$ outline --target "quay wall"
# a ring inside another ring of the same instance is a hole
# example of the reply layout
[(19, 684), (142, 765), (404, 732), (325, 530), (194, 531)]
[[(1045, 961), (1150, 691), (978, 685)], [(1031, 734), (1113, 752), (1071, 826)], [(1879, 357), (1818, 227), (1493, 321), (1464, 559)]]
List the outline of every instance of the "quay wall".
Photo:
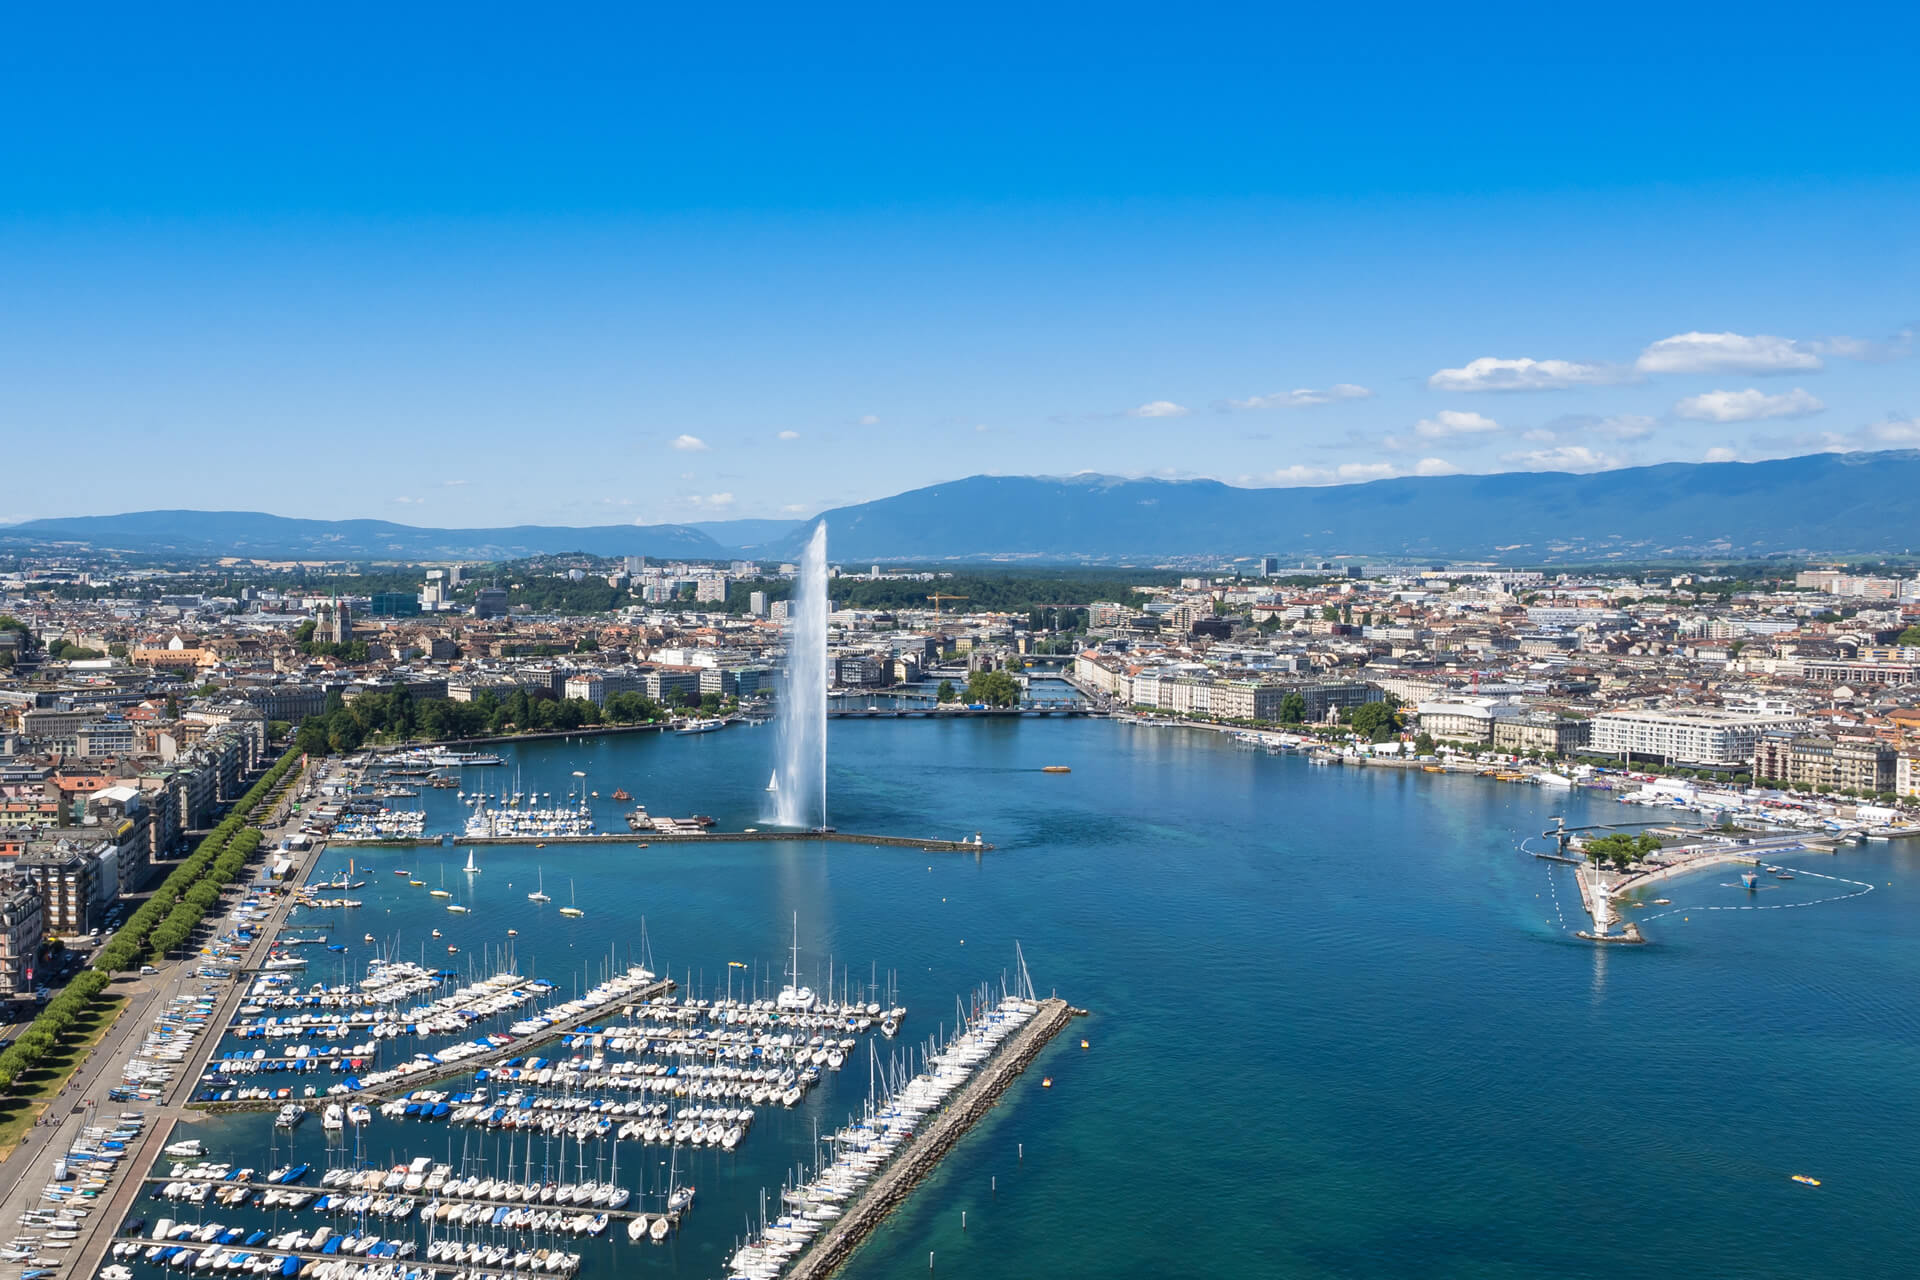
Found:
[[(780, 832), (706, 832), (695, 835), (664, 834), (651, 832), (599, 833), (588, 835), (549, 835), (537, 836), (451, 837), (454, 844), (479, 846), (544, 844), (551, 846), (601, 844), (680, 844), (807, 841), (911, 848), (935, 852), (973, 852), (994, 850), (992, 843), (837, 832), (798, 831)], [(333, 837), (328, 843), (344, 847), (409, 848), (439, 844), (439, 840), (430, 838), (385, 839)]]
[(824, 1280), (838, 1269), (891, 1211), (903, 1203), (914, 1187), (990, 1108), (1046, 1045), (1069, 1023), (1075, 1011), (1063, 1000), (1052, 998), (1040, 1002), (1040, 1011), (926, 1130), (915, 1137), (901, 1155), (799, 1259), (789, 1273), (790, 1280)]

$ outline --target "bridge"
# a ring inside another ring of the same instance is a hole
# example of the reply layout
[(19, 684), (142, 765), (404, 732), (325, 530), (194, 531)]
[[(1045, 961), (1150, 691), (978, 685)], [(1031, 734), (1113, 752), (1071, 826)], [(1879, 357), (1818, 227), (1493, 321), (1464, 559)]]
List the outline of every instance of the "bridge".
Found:
[(829, 719), (945, 718), (1032, 717), (1105, 717), (1110, 714), (1108, 710), (1071, 702), (1034, 703), (1002, 708), (928, 702), (924, 704), (830, 708), (827, 713)]

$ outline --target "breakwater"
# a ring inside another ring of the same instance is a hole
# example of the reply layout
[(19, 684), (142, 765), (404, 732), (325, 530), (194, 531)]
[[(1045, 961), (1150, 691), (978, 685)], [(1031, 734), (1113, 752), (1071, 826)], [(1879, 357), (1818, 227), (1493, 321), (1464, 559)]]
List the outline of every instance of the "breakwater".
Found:
[[(990, 852), (997, 846), (982, 840), (952, 840), (830, 831), (740, 832), (705, 832), (699, 834), (625, 833), (600, 833), (577, 835), (446, 837), (451, 843), (463, 846), (516, 845), (562, 846), (604, 844), (664, 844), (818, 842), (910, 848), (931, 852)], [(418, 839), (332, 838), (329, 843), (335, 846), (405, 848), (440, 842)]]
[(1041, 1000), (1039, 1012), (906, 1150), (892, 1166), (879, 1176), (846, 1212), (801, 1255), (789, 1273), (791, 1280), (823, 1280), (833, 1274), (981, 1117), (985, 1115), (1037, 1055), (1070, 1021), (1076, 1012), (1061, 998)]

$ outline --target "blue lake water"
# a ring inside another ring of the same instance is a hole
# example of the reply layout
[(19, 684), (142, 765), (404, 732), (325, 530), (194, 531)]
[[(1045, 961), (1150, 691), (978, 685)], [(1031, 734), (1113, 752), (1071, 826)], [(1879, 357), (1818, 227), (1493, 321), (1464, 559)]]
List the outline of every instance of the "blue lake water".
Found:
[[(1920, 1128), (1920, 887), (1914, 850), (1898, 842), (1782, 862), (1875, 884), (1872, 894), (1803, 910), (1682, 911), (1649, 923), (1650, 947), (1601, 952), (1568, 936), (1578, 901), (1567, 875), (1515, 850), (1554, 813), (1578, 823), (1631, 817), (1606, 797), (1383, 769), (1326, 768), (1240, 749), (1217, 735), (1088, 721), (854, 722), (831, 726), (832, 823), (844, 830), (987, 839), (999, 847), (981, 857), (838, 845), (483, 848), (473, 882), (458, 872), (465, 848), (355, 854), (370, 870), (362, 910), (335, 914), (357, 973), (371, 931), (405, 957), (476, 964), (512, 939), (522, 970), (570, 984), (638, 947), (642, 914), (656, 960), (709, 995), (725, 985), (729, 959), (778, 975), (797, 911), (806, 972), (895, 970), (910, 1016), (899, 1045), (952, 1023), (955, 995), (1006, 968), (1019, 939), (1037, 984), (1090, 1009), (847, 1267), (848, 1277), (939, 1276), (1336, 1276), (1899, 1275), (1920, 1273), (1912, 1149)], [(729, 829), (758, 822), (771, 761), (770, 727), (696, 736), (619, 735), (529, 744), (510, 751), (507, 768), (466, 771), (495, 791), (515, 776), (560, 796), (583, 771), (603, 829), (618, 829), (625, 806), (605, 797), (622, 785), (657, 814), (709, 813)], [(738, 1153), (679, 1156), (701, 1198), (668, 1247), (589, 1244), (589, 1275), (715, 1276), (766, 1187), (859, 1105), (868, 1084), (863, 1053), (791, 1113), (763, 1114)], [(1678, 908), (1764, 906), (1831, 895), (1833, 884), (1808, 875), (1748, 896), (1724, 867), (1664, 886)], [(375, 1159), (457, 1154), (465, 1135), (376, 1119), (366, 1143)], [(268, 1120), (255, 1115), (199, 1127), (220, 1154), (265, 1151)], [(622, 1179), (644, 1190), (666, 1153), (622, 1143)], [(390, 872), (401, 865), (474, 909), (461, 918)], [(459, 825), (452, 792), (427, 792), (433, 830)], [(306, 1159), (322, 1149), (316, 1120), (294, 1140)], [(587, 916), (567, 923), (553, 910), (573, 895)], [(527, 903), (539, 869), (555, 905)]]

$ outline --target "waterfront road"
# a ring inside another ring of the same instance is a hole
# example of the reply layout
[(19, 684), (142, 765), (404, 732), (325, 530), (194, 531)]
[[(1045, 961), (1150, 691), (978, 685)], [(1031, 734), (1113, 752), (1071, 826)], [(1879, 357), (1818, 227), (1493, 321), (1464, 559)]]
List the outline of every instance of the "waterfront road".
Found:
[[(237, 977), (218, 981), (194, 976), (203, 959), (196, 954), (163, 964), (156, 975), (120, 978), (107, 989), (131, 1001), (104, 1039), (85, 1057), (66, 1087), (0, 1167), (0, 1220), (11, 1226), (23, 1212), (44, 1208), (41, 1189), (52, 1180), (54, 1163), (71, 1148), (86, 1126), (116, 1117), (121, 1110), (144, 1112), (147, 1121), (141, 1138), (130, 1145), (115, 1174), (108, 1194), (92, 1202), (72, 1253), (74, 1278), (91, 1276), (102, 1263), (118, 1224), (125, 1218), (172, 1129), (187, 1114), (182, 1108), (245, 993), (243, 970), (257, 965), (284, 923), (298, 887), (316, 864), (325, 846), (286, 855), (303, 860), (240, 964), (228, 966)], [(216, 999), (215, 1013), (158, 1102), (109, 1102), (107, 1092), (120, 1084), (128, 1062), (139, 1054), (146, 1032), (177, 996), (210, 990)], [(236, 926), (233, 913), (258, 872), (251, 870), (223, 896), (221, 912), (206, 936), (220, 936)], [(265, 831), (262, 858), (290, 825), (285, 808), (297, 782), (285, 788)]]

